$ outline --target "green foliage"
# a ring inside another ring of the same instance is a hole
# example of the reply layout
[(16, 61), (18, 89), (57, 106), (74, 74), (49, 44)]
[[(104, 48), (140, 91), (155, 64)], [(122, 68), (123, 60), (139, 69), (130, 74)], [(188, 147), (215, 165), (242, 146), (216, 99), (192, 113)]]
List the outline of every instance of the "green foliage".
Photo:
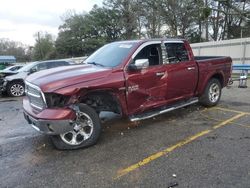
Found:
[(59, 27), (59, 33), (58, 37), (56, 41), (56, 48), (59, 55), (61, 57), (85, 56), (90, 54), (105, 43), (117, 40), (122, 38), (122, 32), (124, 27), (119, 24), (121, 17), (118, 11), (109, 9), (104, 7), (100, 8), (101, 7), (94, 6), (92, 10), (91, 10), (89, 14), (78, 14), (74, 13), (70, 15), (64, 20), (64, 24)]
[(32, 60), (43, 60), (52, 59), (56, 58), (56, 50), (54, 45), (54, 41), (52, 35), (47, 33), (42, 33), (38, 32), (35, 36), (36, 40), (35, 46), (34, 46), (32, 54)]
[(242, 28), (243, 17), (249, 15), (250, 2), (246, 1), (226, 0), (227, 1), (205, 0), (128, 0), (104, 0), (102, 7), (94, 6), (90, 12), (78, 14), (74, 12), (70, 12), (63, 18), (63, 23), (59, 28), (59, 33), (55, 42), (49, 38), (41, 39), (38, 46), (38, 40), (34, 50), (34, 56), (36, 59), (59, 58), (81, 56), (89, 55), (98, 48), (106, 43), (118, 40), (128, 39), (152, 38), (169, 36), (174, 37), (180, 36), (188, 39), (192, 42), (199, 42), (211, 40), (216, 40), (234, 38), (242, 36), (250, 36), (249, 22)]

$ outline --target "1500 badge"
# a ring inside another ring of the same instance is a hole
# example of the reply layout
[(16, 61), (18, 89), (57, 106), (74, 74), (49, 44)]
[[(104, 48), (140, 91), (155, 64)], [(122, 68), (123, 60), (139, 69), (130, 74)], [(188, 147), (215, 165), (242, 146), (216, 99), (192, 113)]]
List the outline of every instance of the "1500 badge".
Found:
[(134, 86), (129, 86), (128, 89), (129, 94), (130, 93), (139, 89), (139, 86), (137, 85), (132, 85)]

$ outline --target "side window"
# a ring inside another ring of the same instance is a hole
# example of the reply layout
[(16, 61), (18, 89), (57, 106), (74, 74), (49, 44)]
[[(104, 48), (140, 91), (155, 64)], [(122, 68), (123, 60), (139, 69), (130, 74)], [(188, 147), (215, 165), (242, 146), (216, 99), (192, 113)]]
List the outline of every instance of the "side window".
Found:
[(57, 61), (53, 62), (47, 62), (47, 66), (50, 68), (55, 68), (56, 67), (68, 65), (65, 61)]
[(46, 63), (41, 63), (37, 65), (38, 72), (39, 71), (47, 69), (47, 67)]
[(141, 59), (148, 59), (149, 61), (149, 66), (151, 66), (160, 65), (161, 63), (161, 49), (160, 44), (151, 44), (153, 45), (149, 45), (145, 47), (138, 53), (134, 59), (134, 60)]
[(49, 70), (51, 68), (57, 67), (57, 62), (48, 62), (46, 63)]
[(37, 65), (36, 65), (33, 67), (31, 69), (32, 72), (35, 72), (47, 69), (47, 67), (45, 63), (41, 63)]
[(18, 67), (14, 67), (10, 68), (11, 71), (15, 71), (18, 70)]
[(184, 43), (165, 43), (167, 55), (167, 57), (170, 63), (174, 63), (183, 61), (187, 61), (189, 60), (188, 53), (184, 45)]

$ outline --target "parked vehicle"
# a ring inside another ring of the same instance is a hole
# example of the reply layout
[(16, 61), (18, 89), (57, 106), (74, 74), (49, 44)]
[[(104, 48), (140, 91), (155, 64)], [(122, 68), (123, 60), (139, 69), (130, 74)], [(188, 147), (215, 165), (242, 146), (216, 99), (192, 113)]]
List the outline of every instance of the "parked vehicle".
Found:
[(6, 72), (14, 72), (18, 70), (24, 66), (25, 65), (12, 65), (14, 66), (10, 66), (2, 70), (0, 70), (0, 75), (3, 71), (3, 73)]
[(25, 84), (24, 81), (27, 76), (35, 72), (37, 72), (43, 70), (49, 69), (61, 66), (66, 66), (74, 64), (73, 62), (60, 60), (55, 60), (51, 61), (41, 61), (30, 63), (24, 66), (20, 69), (16, 71), (1, 71), (0, 74), (0, 89), (1, 93), (6, 91), (9, 96), (16, 97), (24, 95), (25, 88)]
[(161, 40), (150, 40), (124, 41), (111, 43), (104, 46), (98, 50), (85, 60), (86, 65), (80, 65), (76, 67), (63, 67), (45, 71), (29, 76), (26, 80), (27, 89), (26, 91), (27, 97), (23, 98), (24, 115), (26, 120), (37, 130), (46, 134), (50, 135), (55, 146), (59, 149), (74, 149), (87, 147), (96, 143), (101, 131), (101, 127), (99, 117), (100, 112), (105, 111), (110, 111), (120, 115), (129, 117), (131, 121), (136, 121), (148, 118), (198, 102), (206, 106), (214, 106), (219, 102), (221, 95), (221, 89), (226, 86), (231, 74), (231, 67), (232, 61), (230, 57), (194, 57), (188, 42), (184, 40), (163, 39)]

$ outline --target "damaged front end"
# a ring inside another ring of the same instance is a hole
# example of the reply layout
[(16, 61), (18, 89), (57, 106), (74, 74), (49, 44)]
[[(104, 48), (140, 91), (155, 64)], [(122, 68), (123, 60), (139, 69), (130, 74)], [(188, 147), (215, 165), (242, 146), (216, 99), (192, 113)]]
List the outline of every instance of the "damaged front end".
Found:
[(24, 112), (24, 116), (28, 123), (32, 125), (35, 129), (46, 134), (52, 135), (56, 135), (71, 131), (74, 129), (77, 114), (72, 104), (71, 96), (65, 96), (60, 94), (52, 93), (43, 93), (39, 87), (30, 83), (26, 82), (26, 97), (24, 97), (23, 102)]

